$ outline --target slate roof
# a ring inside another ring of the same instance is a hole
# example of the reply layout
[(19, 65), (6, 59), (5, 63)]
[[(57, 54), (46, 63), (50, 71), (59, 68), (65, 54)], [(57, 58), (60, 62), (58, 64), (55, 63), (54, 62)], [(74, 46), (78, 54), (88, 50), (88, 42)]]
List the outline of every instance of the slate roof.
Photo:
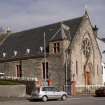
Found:
[[(28, 57), (30, 58), (31, 57), (42, 57), (43, 55), (43, 53), (41, 53), (40, 48), (42, 46), (44, 46), (44, 31), (46, 34), (46, 44), (48, 49), (48, 43), (55, 33), (59, 30), (61, 26), (61, 22), (57, 22), (59, 23), (56, 23), (40, 27), (24, 31), (15, 33), (13, 33), (4, 41), (2, 45), (0, 45), (0, 61), (6, 61), (10, 59), (13, 59), (11, 60), (18, 58), (16, 59), (20, 58), (18, 59), (22, 58), (21, 59)], [(73, 38), (82, 20), (82, 17), (77, 17), (79, 18), (76, 18), (69, 20), (64, 21), (62, 22), (70, 27), (70, 37)], [(61, 33), (57, 33), (59, 34), (58, 37), (57, 37), (53, 40), (51, 41), (62, 40), (62, 38)], [(27, 55), (26, 52), (27, 47), (29, 50), (30, 48), (30, 54)], [(15, 55), (14, 57), (13, 51), (16, 50), (18, 52), (16, 57)], [(4, 53), (2, 52), (6, 52), (6, 56), (4, 59), (2, 55)]]

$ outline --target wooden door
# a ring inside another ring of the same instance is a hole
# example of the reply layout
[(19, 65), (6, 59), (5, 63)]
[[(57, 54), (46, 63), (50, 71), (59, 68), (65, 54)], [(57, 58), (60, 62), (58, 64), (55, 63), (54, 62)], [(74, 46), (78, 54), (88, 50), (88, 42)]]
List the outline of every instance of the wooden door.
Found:
[(91, 77), (91, 72), (85, 72), (85, 85), (91, 85), (92, 84)]

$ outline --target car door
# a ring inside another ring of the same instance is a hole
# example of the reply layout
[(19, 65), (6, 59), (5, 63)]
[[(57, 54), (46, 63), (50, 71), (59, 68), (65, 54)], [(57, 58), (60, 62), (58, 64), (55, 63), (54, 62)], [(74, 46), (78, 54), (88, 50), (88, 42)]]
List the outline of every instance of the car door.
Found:
[(57, 98), (61, 97), (59, 90), (57, 88), (53, 87), (54, 95), (55, 98)]
[(45, 94), (49, 99), (53, 99), (54, 97), (54, 92), (52, 88), (53, 87), (44, 87), (43, 90)]
[(55, 93), (53, 89), (53, 87), (49, 87), (48, 90), (48, 96), (50, 99), (54, 99), (55, 97)]

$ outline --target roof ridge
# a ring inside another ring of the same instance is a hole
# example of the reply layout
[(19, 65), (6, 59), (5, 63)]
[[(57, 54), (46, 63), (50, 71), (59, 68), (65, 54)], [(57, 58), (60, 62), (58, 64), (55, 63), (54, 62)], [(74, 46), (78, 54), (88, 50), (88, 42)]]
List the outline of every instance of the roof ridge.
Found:
[(28, 29), (21, 31), (12, 33), (10, 34), (22, 33), (20, 32), (25, 32), (37, 29), (47, 27), (51, 25), (58, 24), (60, 24), (62, 22), (72, 21), (83, 17), (83, 16), (74, 18), (71, 19), (63, 20), (49, 24), (44, 25), (33, 28)]

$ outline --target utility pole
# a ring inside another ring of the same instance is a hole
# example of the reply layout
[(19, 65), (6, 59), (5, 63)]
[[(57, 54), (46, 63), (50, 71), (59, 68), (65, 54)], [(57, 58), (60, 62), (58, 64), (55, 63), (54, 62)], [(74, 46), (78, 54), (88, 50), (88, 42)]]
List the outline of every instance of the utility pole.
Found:
[(43, 72), (45, 72), (44, 79), (45, 85), (46, 83), (46, 35), (44, 31), (44, 61), (45, 67), (44, 65), (45, 69), (44, 67), (45, 71)]

